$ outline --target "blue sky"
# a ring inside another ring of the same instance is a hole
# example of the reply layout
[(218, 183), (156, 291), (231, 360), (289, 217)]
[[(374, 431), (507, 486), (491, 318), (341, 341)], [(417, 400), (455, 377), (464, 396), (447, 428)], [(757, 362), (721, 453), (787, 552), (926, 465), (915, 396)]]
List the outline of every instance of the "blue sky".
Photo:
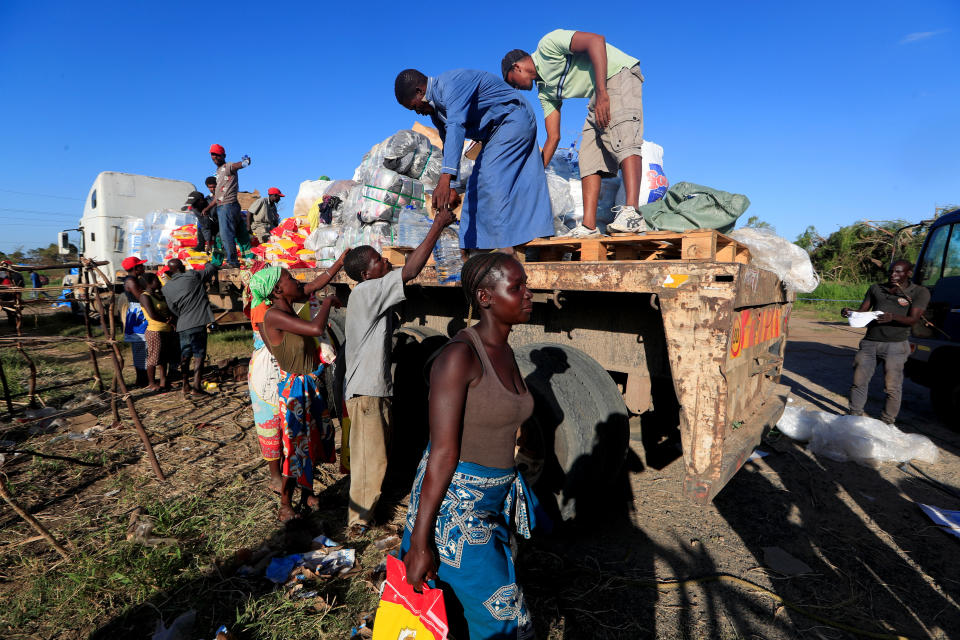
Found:
[[(249, 153), (254, 163), (241, 173), (241, 189), (281, 187), (289, 213), (299, 182), (325, 175), (348, 179), (368, 148), (418, 117), (395, 103), (392, 86), (397, 71), (412, 66), (431, 74), (459, 66), (498, 71), (501, 55), (515, 47), (531, 49), (546, 31), (559, 27), (602, 33), (614, 45), (639, 58), (646, 78), (644, 97), (646, 137), (664, 147), (664, 167), (670, 182), (689, 181), (748, 195), (753, 204), (745, 215), (759, 215), (791, 240), (810, 223), (825, 233), (860, 219), (923, 219), (938, 205), (960, 202), (960, 4), (955, 0), (875, 1), (610, 3), (590, 5), (582, 2), (425, 4), (407, 3), (265, 3), (23, 2), (0, 2), (0, 78), (5, 94), (0, 106), (0, 251), (48, 244), (57, 230), (75, 225), (88, 189), (98, 171), (113, 170), (188, 180), (199, 185), (213, 170), (207, 151), (212, 141), (225, 145), (230, 160)], [(565, 144), (581, 129), (586, 100), (565, 103), (562, 124)]]

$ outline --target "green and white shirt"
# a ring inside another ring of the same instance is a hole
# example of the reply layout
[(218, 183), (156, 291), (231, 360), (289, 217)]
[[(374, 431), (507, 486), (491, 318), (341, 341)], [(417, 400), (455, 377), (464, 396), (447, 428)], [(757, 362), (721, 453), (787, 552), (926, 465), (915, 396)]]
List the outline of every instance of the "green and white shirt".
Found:
[[(557, 28), (543, 37), (538, 44), (537, 48), (531, 55), (539, 77), (537, 81), (538, 94), (545, 116), (561, 108), (562, 101), (567, 98), (591, 98), (595, 90), (593, 67), (589, 55), (585, 52), (574, 53), (570, 49), (571, 40), (576, 31)], [(638, 60), (607, 43), (606, 47), (607, 61), (607, 79), (618, 73), (624, 68), (629, 68), (639, 64)]]

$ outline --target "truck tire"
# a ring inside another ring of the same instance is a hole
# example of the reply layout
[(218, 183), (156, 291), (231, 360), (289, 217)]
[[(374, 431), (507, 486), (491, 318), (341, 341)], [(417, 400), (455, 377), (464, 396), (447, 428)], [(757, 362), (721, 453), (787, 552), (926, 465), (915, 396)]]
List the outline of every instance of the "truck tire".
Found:
[(344, 309), (338, 309), (334, 308), (329, 311), (327, 336), (338, 354), (333, 366), (325, 368), (323, 377), (327, 392), (327, 398), (331, 400), (329, 408), (330, 414), (338, 420), (342, 418), (345, 365), (344, 351), (345, 339), (345, 328), (346, 314)]
[(629, 444), (629, 424), (628, 411), (618, 388), (606, 370), (584, 352), (568, 346), (551, 343), (535, 343), (516, 348), (515, 354), (522, 375), (535, 400), (534, 414), (522, 427), (517, 465), (552, 516), (568, 521), (602, 511), (605, 497), (611, 497), (620, 479)]

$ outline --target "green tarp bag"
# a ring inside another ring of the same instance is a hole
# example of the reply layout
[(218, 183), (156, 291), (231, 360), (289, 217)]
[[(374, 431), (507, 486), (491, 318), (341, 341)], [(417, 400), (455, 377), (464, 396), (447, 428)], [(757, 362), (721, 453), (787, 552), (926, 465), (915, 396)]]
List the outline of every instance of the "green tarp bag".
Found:
[(695, 229), (716, 229), (722, 233), (726, 233), (734, 228), (736, 221), (750, 205), (749, 198), (740, 194), (734, 194), (687, 182), (680, 182), (671, 186), (663, 198), (638, 208), (650, 229), (680, 232)]

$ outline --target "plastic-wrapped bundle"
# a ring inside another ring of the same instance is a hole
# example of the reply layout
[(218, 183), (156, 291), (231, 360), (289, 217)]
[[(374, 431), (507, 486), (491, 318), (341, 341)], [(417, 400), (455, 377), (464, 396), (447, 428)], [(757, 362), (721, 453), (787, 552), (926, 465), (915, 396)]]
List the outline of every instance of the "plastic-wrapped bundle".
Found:
[(307, 216), (312, 205), (325, 194), (334, 183), (328, 180), (308, 180), (300, 183), (299, 189), (294, 202), (293, 212), (293, 216)]
[(364, 184), (360, 202), (359, 215), (361, 222), (370, 223), (381, 221), (390, 222), (394, 221), (400, 209), (411, 204), (422, 207), (424, 203), (423, 192), (423, 184), (419, 181), (385, 168), (380, 168), (373, 172), (368, 181)]
[(552, 172), (561, 177), (567, 180), (580, 178), (577, 153), (570, 149), (560, 149), (558, 148), (552, 158), (547, 168), (547, 173)]
[(460, 282), (463, 264), (460, 249), (459, 241), (458, 224), (443, 229), (433, 251), (433, 255), (439, 284), (455, 282)]
[(787, 287), (793, 290), (806, 293), (812, 292), (819, 283), (819, 278), (814, 270), (809, 256), (805, 250), (767, 229), (742, 228), (731, 232), (730, 236), (750, 249), (751, 261), (755, 266), (772, 271), (777, 274)]
[(145, 222), (142, 218), (126, 217), (124, 228), (125, 232), (124, 239), (124, 254), (140, 258), (144, 248), (144, 242), (146, 239), (146, 227)]
[(917, 434), (906, 434), (893, 425), (889, 425), (870, 417), (839, 415), (813, 410), (805, 410), (795, 406), (788, 406), (776, 426), (782, 432), (795, 440), (809, 441), (808, 448), (812, 452), (840, 462), (850, 460), (871, 465), (877, 462), (890, 461), (902, 462), (915, 459), (931, 463), (937, 463), (939, 453), (935, 444), (925, 436)]
[(363, 157), (360, 164), (355, 170), (352, 180), (356, 182), (365, 183), (375, 170), (383, 168), (383, 161), (387, 140), (373, 146)]
[(564, 223), (565, 217), (569, 214), (573, 213), (575, 206), (574, 200), (571, 196), (568, 181), (562, 177), (552, 172), (547, 172), (546, 176), (554, 223), (555, 232), (560, 235), (568, 229)]
[(439, 148), (431, 144), (427, 136), (412, 130), (400, 130), (386, 141), (383, 156), (383, 166), (404, 175), (421, 181), (429, 191), (435, 188), (441, 172), (442, 162), (442, 153)]
[(340, 230), (336, 227), (332, 225), (320, 225), (311, 231), (304, 243), (304, 248), (313, 251), (318, 251), (323, 248), (334, 247), (340, 234)]
[(416, 248), (424, 241), (432, 225), (431, 220), (419, 209), (409, 206), (401, 211), (398, 217), (396, 239), (396, 247)]

